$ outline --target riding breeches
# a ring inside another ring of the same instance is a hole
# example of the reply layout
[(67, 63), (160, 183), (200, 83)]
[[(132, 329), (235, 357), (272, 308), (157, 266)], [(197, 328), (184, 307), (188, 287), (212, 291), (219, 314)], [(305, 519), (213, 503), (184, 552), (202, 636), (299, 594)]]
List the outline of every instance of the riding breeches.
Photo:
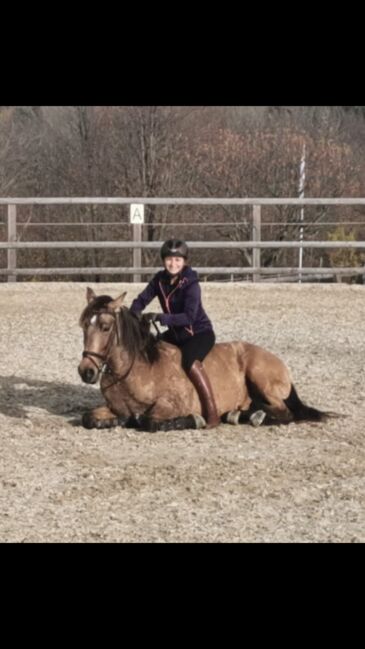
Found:
[(192, 337), (182, 342), (177, 343), (175, 338), (171, 331), (167, 331), (162, 334), (161, 339), (179, 347), (182, 353), (182, 365), (185, 371), (188, 372), (195, 360), (202, 361), (213, 347), (216, 339), (215, 336), (214, 331), (210, 330), (193, 335)]

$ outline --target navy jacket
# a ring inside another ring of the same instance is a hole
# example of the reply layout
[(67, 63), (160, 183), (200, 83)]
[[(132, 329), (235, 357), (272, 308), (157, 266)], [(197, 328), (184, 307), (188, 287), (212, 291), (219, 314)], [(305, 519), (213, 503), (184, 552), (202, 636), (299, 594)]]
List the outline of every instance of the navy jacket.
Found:
[(212, 324), (202, 306), (201, 297), (201, 291), (197, 273), (190, 266), (185, 266), (179, 275), (179, 278), (175, 284), (171, 285), (169, 276), (166, 270), (160, 271), (154, 276), (147, 286), (132, 303), (130, 310), (135, 313), (140, 312), (157, 296), (163, 312), (159, 318), (162, 325), (167, 326), (175, 336), (177, 342), (183, 342), (195, 334), (213, 330)]

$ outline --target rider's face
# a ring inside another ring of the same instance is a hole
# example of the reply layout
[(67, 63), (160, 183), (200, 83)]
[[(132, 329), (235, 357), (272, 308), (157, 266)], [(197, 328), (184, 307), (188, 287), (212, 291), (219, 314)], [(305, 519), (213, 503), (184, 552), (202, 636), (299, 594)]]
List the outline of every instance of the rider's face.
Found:
[(169, 256), (164, 259), (164, 264), (165, 268), (171, 275), (175, 275), (179, 273), (183, 268), (185, 264), (185, 260), (183, 257), (175, 256)]

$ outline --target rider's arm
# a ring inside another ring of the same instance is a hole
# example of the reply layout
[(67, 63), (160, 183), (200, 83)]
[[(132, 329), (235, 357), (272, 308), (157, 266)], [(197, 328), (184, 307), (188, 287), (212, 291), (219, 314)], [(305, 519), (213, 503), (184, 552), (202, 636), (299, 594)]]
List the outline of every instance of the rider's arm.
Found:
[(130, 309), (131, 313), (140, 313), (153, 299), (157, 295), (155, 278), (153, 278), (146, 287), (137, 297), (132, 303)]

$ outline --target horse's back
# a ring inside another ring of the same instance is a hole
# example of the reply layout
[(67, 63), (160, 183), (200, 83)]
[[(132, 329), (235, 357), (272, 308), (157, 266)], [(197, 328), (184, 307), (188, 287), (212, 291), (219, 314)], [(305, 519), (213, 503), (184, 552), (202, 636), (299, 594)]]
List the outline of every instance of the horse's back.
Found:
[(242, 344), (243, 355), (248, 372), (250, 372), (254, 366), (264, 366), (266, 372), (270, 371), (280, 375), (286, 379), (291, 377), (288, 369), (284, 362), (274, 353), (258, 345), (257, 345), (243, 341)]
[(285, 368), (288, 372), (288, 369), (282, 360), (278, 356), (266, 349), (258, 345), (244, 341), (231, 341), (233, 342), (220, 343), (216, 343), (210, 353), (219, 357), (223, 355), (229, 355), (238, 357), (240, 363), (244, 363), (244, 369), (248, 368), (256, 363), (263, 363), (274, 367), (276, 371), (280, 368)]
[[(247, 408), (250, 402), (248, 387), (251, 383), (270, 403), (276, 403), (289, 395), (291, 387), (291, 377), (288, 369), (281, 359), (271, 352), (260, 346), (244, 341), (217, 342), (204, 359), (204, 365), (209, 376), (216, 396), (220, 412), (234, 409)], [(173, 370), (170, 364), (172, 362), (180, 375), (181, 362), (181, 351), (176, 347), (164, 342), (164, 363), (169, 357), (170, 372)], [(176, 368), (176, 362), (180, 367)]]
[(229, 358), (231, 359), (232, 369), (237, 367), (240, 372), (263, 393), (268, 394), (274, 393), (281, 396), (281, 398), (286, 398), (290, 392), (292, 380), (289, 369), (281, 359), (273, 353), (262, 347), (245, 341), (235, 341), (227, 343), (217, 343), (210, 353), (219, 362)]
[[(291, 380), (289, 370), (281, 359), (273, 353), (266, 349), (258, 345), (244, 341), (235, 340), (226, 342), (217, 342), (210, 351), (204, 360), (208, 372), (213, 371), (221, 374), (227, 371), (237, 371), (248, 375), (251, 380), (256, 372), (263, 372), (267, 375), (273, 374), (280, 377), (283, 381)], [(166, 355), (170, 357), (171, 362), (173, 358), (179, 365), (181, 362), (181, 350), (174, 345), (164, 342), (162, 346)]]

